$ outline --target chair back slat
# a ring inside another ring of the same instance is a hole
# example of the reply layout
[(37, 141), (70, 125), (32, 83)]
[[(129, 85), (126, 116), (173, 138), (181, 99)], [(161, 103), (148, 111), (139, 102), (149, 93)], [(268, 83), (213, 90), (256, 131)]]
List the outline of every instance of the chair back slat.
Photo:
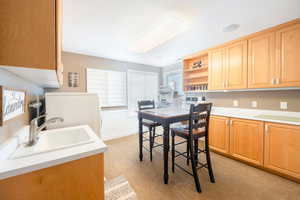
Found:
[(195, 105), (193, 103), (190, 107), (189, 128), (189, 134), (192, 134), (194, 129), (204, 128), (206, 134), (208, 133), (209, 121), (212, 105), (212, 103), (200, 103)]
[(140, 100), (142, 101), (138, 101), (138, 108), (139, 112), (141, 110), (154, 109), (155, 107), (155, 102), (152, 100)]

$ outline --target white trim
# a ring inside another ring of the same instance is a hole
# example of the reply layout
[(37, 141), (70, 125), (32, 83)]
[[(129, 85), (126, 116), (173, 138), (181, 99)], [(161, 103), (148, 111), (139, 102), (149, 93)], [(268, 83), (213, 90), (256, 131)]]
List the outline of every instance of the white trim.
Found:
[(152, 72), (148, 71), (136, 70), (129, 69), (126, 71), (130, 73), (131, 72), (140, 73), (144, 73), (145, 75), (145, 73), (154, 75), (158, 75), (159, 77), (159, 72)]

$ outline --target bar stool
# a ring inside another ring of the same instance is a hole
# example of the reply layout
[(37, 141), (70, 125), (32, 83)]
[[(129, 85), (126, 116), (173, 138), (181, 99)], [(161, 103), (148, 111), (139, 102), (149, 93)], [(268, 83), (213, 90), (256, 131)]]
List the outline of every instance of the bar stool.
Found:
[[(149, 145), (150, 149), (146, 148), (143, 144), (143, 148), (148, 151), (150, 152), (150, 159), (152, 162), (152, 152), (153, 148), (160, 147), (164, 145), (156, 142), (155, 143), (155, 139), (156, 137), (160, 137), (163, 135), (161, 134), (156, 134), (156, 127), (161, 126), (159, 123), (151, 121), (152, 120), (143, 119), (142, 125), (148, 128), (148, 131), (144, 132), (143, 133), (143, 143), (147, 141), (149, 141)], [(149, 109), (153, 109), (155, 108), (155, 104), (154, 101), (150, 100), (141, 100), (143, 101), (138, 101), (138, 107), (139, 111)], [(144, 133), (147, 133), (145, 132), (149, 132), (149, 138), (144, 137)]]
[[(211, 183), (215, 183), (215, 179), (213, 173), (210, 156), (208, 135), (208, 131), (210, 115), (212, 103), (201, 103), (193, 106), (193, 103), (190, 107), (189, 121), (188, 126), (183, 126), (179, 127), (171, 128), (172, 142), (172, 171), (175, 172), (175, 166), (181, 169), (194, 177), (196, 188), (199, 193), (201, 192), (201, 188), (197, 170), (201, 168), (207, 168), (209, 173)], [(175, 163), (175, 158), (179, 156), (187, 157), (187, 162), (191, 159), (192, 167), (192, 173), (187, 170), (183, 167)], [(185, 143), (188, 145), (187, 152), (180, 152), (175, 149), (175, 146)], [(198, 145), (199, 139), (205, 137), (205, 150), (199, 149)], [(206, 163), (199, 162), (198, 157), (198, 153), (205, 153), (206, 157)], [(175, 144), (175, 136), (182, 137), (184, 141)]]

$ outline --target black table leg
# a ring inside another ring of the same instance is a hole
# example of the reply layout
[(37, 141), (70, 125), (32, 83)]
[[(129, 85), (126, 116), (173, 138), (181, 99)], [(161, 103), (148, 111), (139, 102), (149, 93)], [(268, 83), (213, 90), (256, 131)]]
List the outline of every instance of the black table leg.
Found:
[(163, 139), (164, 158), (164, 183), (167, 184), (168, 184), (168, 180), (169, 176), (168, 173), (168, 161), (169, 145), (169, 124), (165, 124), (163, 128), (164, 128)]
[(139, 156), (141, 162), (143, 159), (143, 131), (142, 118), (140, 114), (139, 114), (138, 118), (139, 122)]

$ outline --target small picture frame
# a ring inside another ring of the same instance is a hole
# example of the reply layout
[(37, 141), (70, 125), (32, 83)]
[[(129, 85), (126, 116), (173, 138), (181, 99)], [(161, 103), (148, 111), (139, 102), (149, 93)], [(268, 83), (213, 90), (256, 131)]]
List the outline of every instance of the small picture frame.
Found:
[(6, 122), (24, 114), (25, 113), (26, 99), (26, 92), (23, 90), (18, 90), (9, 88), (2, 86), (0, 86), (0, 126), (3, 126)]

